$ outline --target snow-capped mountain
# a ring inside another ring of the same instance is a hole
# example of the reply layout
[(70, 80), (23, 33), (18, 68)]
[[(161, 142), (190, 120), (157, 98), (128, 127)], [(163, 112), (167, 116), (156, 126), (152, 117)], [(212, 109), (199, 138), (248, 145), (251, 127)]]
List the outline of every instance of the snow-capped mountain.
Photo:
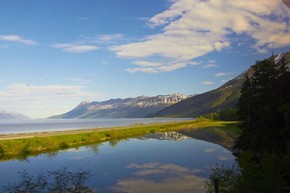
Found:
[(174, 94), (170, 95), (160, 95), (152, 97), (144, 96), (140, 96), (135, 98), (131, 98), (119, 99), (121, 98), (107, 100), (102, 102), (90, 101), (84, 101), (77, 106), (77, 107), (70, 111), (64, 114), (51, 117), (49, 118), (141, 118), (145, 117), (149, 114), (154, 113), (166, 107), (181, 101), (189, 97), (185, 95), (179, 94)]
[(20, 113), (14, 112), (8, 112), (1, 110), (0, 111), (0, 119), (30, 119), (29, 117)]
[[(151, 117), (196, 117), (207, 114), (216, 112), (220, 110), (228, 109), (234, 107), (238, 102), (240, 95), (240, 91), (243, 84), (247, 76), (251, 77), (253, 75), (254, 71), (252, 67), (251, 67), (238, 76), (230, 80), (223, 85), (216, 89), (200, 94), (190, 97), (178, 103), (165, 108), (156, 113), (151, 115)], [(268, 60), (273, 60), (277, 67), (283, 58), (288, 66), (288, 71), (290, 68), (290, 52), (285, 52), (287, 53), (275, 55), (268, 58)]]

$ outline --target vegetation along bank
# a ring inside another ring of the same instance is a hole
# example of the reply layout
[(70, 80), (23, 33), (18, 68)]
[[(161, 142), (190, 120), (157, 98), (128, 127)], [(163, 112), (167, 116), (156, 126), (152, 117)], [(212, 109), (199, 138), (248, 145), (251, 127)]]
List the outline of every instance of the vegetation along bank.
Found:
[(118, 127), (102, 129), (96, 129), (72, 131), (47, 132), (39, 133), (34, 133), (18, 135), (4, 135), (0, 136), (0, 159), (4, 160), (8, 159), (19, 158), (24, 158), (30, 155), (36, 155), (41, 153), (55, 151), (88, 144), (98, 143), (106, 141), (126, 139), (127, 138), (140, 136), (151, 133), (191, 129), (214, 127), (224, 127), (229, 124), (234, 122), (215, 121), (209, 120), (203, 120), (199, 119), (192, 121), (173, 122), (167, 123), (160, 123), (140, 125), (136, 125), (124, 127)]

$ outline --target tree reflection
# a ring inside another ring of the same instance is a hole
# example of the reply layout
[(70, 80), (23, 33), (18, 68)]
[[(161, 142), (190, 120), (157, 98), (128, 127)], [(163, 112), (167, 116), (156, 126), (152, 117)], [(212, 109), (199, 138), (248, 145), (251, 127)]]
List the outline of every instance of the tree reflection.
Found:
[(97, 143), (95, 144), (90, 145), (86, 146), (88, 147), (97, 155), (99, 152), (99, 144)]
[(91, 175), (89, 171), (83, 171), (79, 170), (76, 172), (71, 172), (66, 168), (62, 168), (54, 171), (49, 171), (39, 175), (35, 176), (31, 175), (26, 171), (20, 172), (20, 182), (12, 184), (8, 184), (2, 188), (5, 192), (14, 193), (46, 193), (50, 192), (57, 193), (90, 193), (95, 192), (91, 188), (86, 185), (85, 184), (88, 179)]
[(49, 152), (46, 154), (48, 158), (55, 158), (58, 154), (58, 152), (56, 151), (52, 152)]
[(112, 145), (110, 146), (114, 148), (121, 142), (128, 141), (128, 139), (124, 138), (126, 139), (114, 139), (109, 141), (109, 144)]

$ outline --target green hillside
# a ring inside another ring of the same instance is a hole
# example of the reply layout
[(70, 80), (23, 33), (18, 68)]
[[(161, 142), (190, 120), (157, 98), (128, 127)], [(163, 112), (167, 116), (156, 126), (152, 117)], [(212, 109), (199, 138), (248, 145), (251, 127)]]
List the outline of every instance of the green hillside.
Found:
[[(204, 93), (197, 95), (165, 108), (158, 112), (153, 114), (148, 115), (148, 117), (196, 117), (207, 114), (234, 107), (237, 104), (240, 94), (241, 87), (246, 78), (247, 74), (250, 78), (253, 73), (253, 69), (249, 68), (248, 70), (244, 72), (240, 75), (233, 79), (229, 81), (220, 87), (214, 90)], [(276, 63), (280, 60), (282, 55), (274, 55), (268, 59), (275, 60)], [(290, 52), (285, 53), (285, 57), (288, 61), (290, 57)]]

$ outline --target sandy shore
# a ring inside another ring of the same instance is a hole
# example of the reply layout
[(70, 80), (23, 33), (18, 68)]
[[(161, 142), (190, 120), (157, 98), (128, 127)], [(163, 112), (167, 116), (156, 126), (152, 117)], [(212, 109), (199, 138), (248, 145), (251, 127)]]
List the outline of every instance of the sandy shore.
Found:
[[(140, 124), (136, 124), (127, 126), (113, 127), (98, 128), (88, 129), (68, 130), (55, 131), (39, 132), (24, 133), (6, 134), (0, 134), (0, 140), (19, 139), (27, 138), (40, 137), (44, 137), (62, 135), (67, 135), (84, 133), (88, 133), (96, 131), (102, 131), (114, 129), (119, 130), (119, 129), (132, 128), (134, 127), (135, 128), (146, 126), (161, 125), (166, 125), (175, 124), (178, 122), (161, 122), (163, 123)], [(193, 122), (191, 121), (179, 121), (179, 123), (184, 122)]]
[[(57, 131), (41, 132), (25, 133), (7, 134), (0, 134), (0, 140), (13, 139), (25, 138), (40, 137), (54, 136), (59, 135), (73, 134), (86, 133), (92, 132), (98, 130), (98, 131), (105, 130), (106, 130), (106, 128), (102, 129), (91, 129), (73, 130), (67, 130)], [(111, 129), (112, 128), (107, 128), (107, 129)]]

